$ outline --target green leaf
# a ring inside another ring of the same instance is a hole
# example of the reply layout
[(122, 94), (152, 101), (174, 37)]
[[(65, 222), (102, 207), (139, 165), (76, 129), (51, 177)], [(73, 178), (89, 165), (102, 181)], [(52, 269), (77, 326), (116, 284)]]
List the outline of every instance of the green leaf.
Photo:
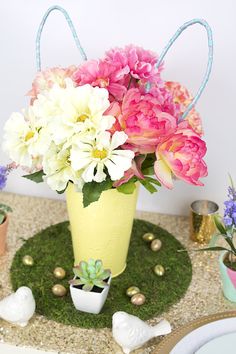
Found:
[(82, 285), (85, 283), (83, 282), (79, 279), (73, 279), (69, 281), (69, 284), (77, 286), (75, 285)]
[(106, 269), (107, 270), (104, 270), (100, 276), (101, 279), (104, 280), (110, 277), (111, 273), (110, 270)]
[(97, 273), (101, 270), (102, 266), (102, 261), (100, 260), (96, 260), (95, 264), (96, 272)]
[(74, 275), (78, 277), (82, 277), (83, 275), (83, 273), (79, 267), (77, 268), (73, 268)]
[(147, 154), (145, 159), (143, 163), (142, 164), (142, 172), (144, 173), (145, 170), (149, 168), (152, 168), (156, 159), (156, 157), (154, 153), (152, 154)]
[(96, 271), (94, 266), (92, 265), (88, 265), (87, 270), (89, 274), (95, 274)]
[(89, 283), (85, 284), (82, 288), (84, 291), (88, 291), (88, 292), (92, 290), (93, 286), (93, 283)]
[(227, 235), (227, 232), (224, 226), (220, 220), (218, 215), (215, 215), (214, 218), (214, 220), (216, 227), (221, 234), (226, 235)]
[(161, 184), (157, 179), (150, 177), (145, 177), (145, 179), (151, 183), (156, 185), (161, 186)]
[(108, 284), (102, 280), (94, 280), (94, 285), (95, 285), (100, 288), (104, 288), (104, 287), (108, 286)]
[(0, 204), (0, 211), (3, 211), (5, 215), (5, 213), (8, 213), (13, 211), (12, 208), (4, 204)]
[(82, 273), (88, 275), (87, 272), (87, 262), (83, 261), (82, 260), (79, 264), (79, 268)]
[(232, 251), (228, 249), (223, 247), (217, 246), (213, 247), (203, 248), (202, 249), (196, 250), (194, 251), (224, 251), (222, 250), (227, 251), (231, 252)]
[(232, 188), (235, 189), (234, 185), (233, 180), (230, 174), (228, 172), (230, 183)]
[(93, 181), (93, 182), (86, 183), (83, 187), (82, 191), (83, 193), (83, 203), (84, 207), (86, 207), (90, 205), (92, 203), (98, 200), (99, 200), (101, 193), (106, 190), (111, 189), (112, 187), (113, 182), (109, 179), (108, 179), (100, 183), (98, 183)]
[(118, 187), (117, 188), (118, 191), (125, 194), (132, 194), (136, 188), (135, 182), (138, 180), (136, 178), (132, 178), (127, 182)]
[(5, 214), (0, 212), (0, 225), (4, 222), (6, 215)]
[(151, 167), (147, 167), (143, 169), (142, 168), (142, 173), (145, 175), (154, 175), (154, 168), (152, 165)]
[(37, 183), (39, 183), (43, 182), (43, 176), (45, 175), (43, 171), (43, 170), (39, 171), (38, 171), (34, 173), (28, 175), (24, 175), (23, 177), (33, 181)]
[(151, 193), (155, 193), (157, 191), (156, 187), (154, 187), (152, 183), (150, 183), (147, 179), (143, 180), (139, 179), (141, 180), (139, 180), (142, 185)]
[(227, 242), (234, 254), (236, 254), (236, 250), (232, 240), (227, 236), (225, 238), (226, 243)]

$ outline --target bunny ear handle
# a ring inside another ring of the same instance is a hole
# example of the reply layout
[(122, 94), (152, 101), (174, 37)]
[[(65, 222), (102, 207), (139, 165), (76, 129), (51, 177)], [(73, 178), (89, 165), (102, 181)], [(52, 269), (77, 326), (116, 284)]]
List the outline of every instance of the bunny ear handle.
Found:
[[(169, 50), (170, 48), (183, 31), (189, 27), (196, 24), (199, 24), (204, 27), (207, 33), (208, 43), (208, 61), (206, 71), (200, 86), (194, 98), (191, 103), (187, 106), (185, 111), (181, 117), (179, 118), (179, 122), (180, 122), (185, 119), (185, 118), (191, 110), (196, 104), (205, 88), (209, 79), (210, 74), (211, 72), (213, 60), (213, 37), (211, 28), (207, 22), (203, 19), (193, 19), (183, 24), (176, 32), (171, 38), (166, 46), (163, 50), (160, 56), (156, 65), (157, 70), (162, 63), (165, 56)], [(149, 83), (148, 82), (146, 88), (147, 92), (150, 90), (151, 84)]]
[(49, 15), (52, 11), (57, 10), (61, 12), (64, 16), (68, 24), (71, 31), (77, 47), (79, 50), (82, 58), (85, 62), (87, 59), (87, 57), (83, 48), (80, 42), (74, 26), (70, 17), (64, 8), (61, 7), (57, 5), (56, 5), (54, 6), (53, 6), (48, 9), (43, 17), (41, 22), (39, 26), (36, 38), (36, 61), (37, 71), (41, 71), (41, 37), (44, 26), (47, 19)]

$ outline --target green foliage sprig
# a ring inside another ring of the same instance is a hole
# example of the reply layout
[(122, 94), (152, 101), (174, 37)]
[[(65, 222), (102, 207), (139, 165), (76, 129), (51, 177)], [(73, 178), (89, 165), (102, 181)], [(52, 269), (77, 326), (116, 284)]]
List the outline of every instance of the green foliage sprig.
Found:
[(7, 213), (12, 212), (12, 211), (11, 207), (7, 206), (8, 205), (2, 204), (0, 202), (0, 226), (3, 223), (6, 217)]

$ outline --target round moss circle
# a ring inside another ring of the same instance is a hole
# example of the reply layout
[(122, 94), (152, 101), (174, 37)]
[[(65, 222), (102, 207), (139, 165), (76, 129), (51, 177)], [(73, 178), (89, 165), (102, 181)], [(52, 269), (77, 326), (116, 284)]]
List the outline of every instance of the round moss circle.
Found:
[[(11, 279), (14, 290), (21, 286), (27, 286), (32, 289), (37, 305), (36, 312), (60, 323), (87, 328), (94, 328), (111, 327), (112, 314), (117, 311), (124, 311), (137, 316), (145, 320), (161, 314), (184, 295), (190, 283), (192, 275), (191, 261), (187, 253), (177, 251), (184, 248), (175, 237), (162, 228), (148, 222), (140, 220), (134, 220), (126, 271), (116, 278), (112, 279), (111, 285), (107, 300), (100, 314), (96, 315), (84, 313), (76, 310), (73, 305), (69, 290), (68, 280), (73, 278), (73, 253), (70, 232), (68, 228), (69, 223), (65, 222), (51, 226), (27, 240), (21, 248), (16, 252), (11, 268)], [(146, 303), (140, 307), (132, 304), (126, 294), (126, 289), (133, 285), (139, 287), (141, 291), (146, 297)], [(162, 241), (162, 247), (160, 251), (156, 252), (151, 251), (150, 244), (143, 242), (142, 235), (147, 232), (151, 232)], [(54, 296), (51, 290), (56, 283), (64, 285), (68, 290), (67, 295), (61, 298)], [(66, 278), (62, 280), (55, 279), (52, 271), (59, 266), (66, 270)], [(153, 271), (153, 267), (157, 264), (164, 265), (165, 273), (163, 277), (158, 277)], [(23, 264), (21, 258), (26, 255), (32, 255), (35, 264), (31, 267)]]

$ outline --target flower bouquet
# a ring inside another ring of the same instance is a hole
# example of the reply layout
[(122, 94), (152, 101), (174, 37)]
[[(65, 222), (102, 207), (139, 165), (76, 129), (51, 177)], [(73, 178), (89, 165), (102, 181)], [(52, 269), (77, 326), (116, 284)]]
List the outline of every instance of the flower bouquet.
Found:
[[(70, 222), (76, 210), (75, 220), (96, 202), (102, 194), (115, 190), (116, 196), (123, 193), (127, 198), (137, 192), (137, 183), (142, 184), (149, 192), (154, 193), (162, 185), (170, 189), (173, 188), (173, 179), (180, 179), (194, 185), (203, 185), (199, 178), (207, 176), (207, 167), (203, 159), (206, 152), (206, 145), (202, 138), (203, 130), (200, 117), (195, 108), (191, 109), (183, 121), (183, 115), (193, 98), (186, 88), (179, 83), (163, 80), (162, 75), (164, 67), (158, 60), (158, 55), (153, 52), (130, 44), (124, 48), (115, 48), (108, 51), (102, 59), (86, 61), (80, 65), (65, 68), (57, 67), (38, 72), (29, 93), (30, 105), (20, 113), (13, 113), (6, 123), (4, 129), (5, 133), (3, 147), (13, 161), (24, 169), (26, 178), (39, 182), (45, 181), (51, 188), (59, 193), (66, 191), (70, 199), (82, 197), (83, 204), (79, 210), (72, 201), (68, 207)], [(131, 198), (122, 200), (121, 207), (133, 218), (136, 196), (129, 206)], [(99, 254), (87, 254), (76, 259), (76, 264), (82, 259), (102, 259), (106, 267), (113, 269)], [(96, 209), (86, 222), (87, 228), (95, 220), (94, 215), (98, 213)], [(118, 199), (108, 203), (108, 210), (120, 202)], [(118, 210), (113, 216), (116, 220), (123, 217)], [(130, 234), (132, 223), (124, 220), (123, 225), (128, 223), (128, 233)], [(109, 221), (109, 213), (103, 209), (106, 217), (102, 223)], [(117, 224), (112, 222), (110, 217), (112, 228), (117, 228)], [(98, 230), (97, 237), (101, 237), (102, 230)], [(102, 247), (108, 247), (105, 242)], [(80, 193), (73, 194), (75, 190)]]

